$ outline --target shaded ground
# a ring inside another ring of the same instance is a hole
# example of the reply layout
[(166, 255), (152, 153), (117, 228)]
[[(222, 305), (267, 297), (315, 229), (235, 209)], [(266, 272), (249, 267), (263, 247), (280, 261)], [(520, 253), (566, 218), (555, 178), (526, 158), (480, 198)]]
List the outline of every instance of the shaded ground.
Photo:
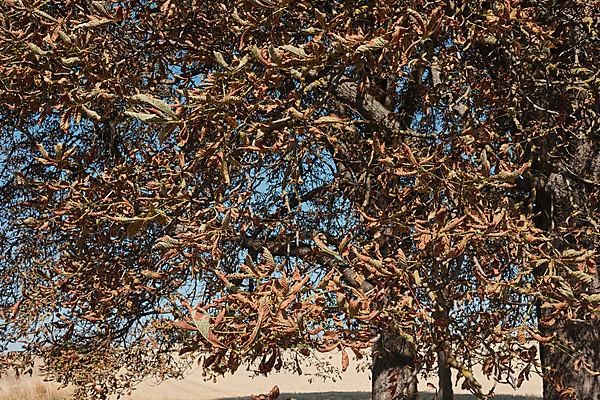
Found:
[[(291, 399), (298, 400), (371, 400), (370, 393), (366, 392), (323, 392), (321, 393), (310, 393), (282, 394), (280, 397), (281, 400), (287, 400)], [(518, 396), (496, 395), (493, 400), (540, 400), (540, 397), (530, 396)], [(471, 400), (476, 399), (474, 396), (470, 395), (459, 394), (454, 396), (454, 400)], [(427, 400), (432, 399), (434, 395), (431, 393), (420, 393), (419, 398), (423, 400)], [(236, 397), (234, 398), (221, 399), (224, 400), (247, 400), (249, 397)]]

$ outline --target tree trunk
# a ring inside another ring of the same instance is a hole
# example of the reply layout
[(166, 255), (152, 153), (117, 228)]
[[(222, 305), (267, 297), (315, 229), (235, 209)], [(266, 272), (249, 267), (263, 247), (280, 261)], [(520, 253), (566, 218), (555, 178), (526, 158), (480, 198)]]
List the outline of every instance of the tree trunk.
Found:
[(543, 384), (544, 399), (551, 400), (560, 399), (560, 391), (565, 389), (565, 393), (580, 400), (593, 400), (600, 399), (600, 376), (594, 375), (594, 371), (598, 372), (600, 365), (600, 330), (597, 322), (594, 326), (572, 323), (566, 324), (562, 323), (552, 329), (548, 329), (546, 333), (555, 332), (575, 346), (575, 352), (554, 351), (546, 345), (541, 344), (541, 361), (548, 374), (548, 378), (544, 379)]
[(415, 364), (415, 352), (414, 345), (400, 338), (388, 334), (382, 335), (374, 347), (373, 355), (372, 378), (372, 400), (415, 400), (418, 398), (416, 373)]
[(446, 353), (443, 348), (438, 351), (438, 390), (436, 396), (436, 400), (453, 400), (453, 389), (451, 375), (451, 371), (450, 367), (447, 362), (447, 357)]
[[(549, 139), (539, 147), (538, 153), (533, 154), (532, 172), (536, 180), (535, 187), (535, 206), (537, 226), (547, 231), (553, 242), (554, 247), (560, 251), (572, 248), (578, 249), (585, 248), (600, 252), (600, 244), (598, 238), (598, 217), (600, 209), (598, 190), (600, 186), (600, 145), (594, 136), (573, 140), (573, 145), (561, 150), (559, 155), (554, 143)], [(568, 351), (556, 349), (549, 345), (541, 344), (541, 360), (544, 371), (544, 399), (575, 398), (582, 400), (600, 400), (600, 319), (597, 315), (586, 323), (575, 315), (572, 319), (553, 322), (548, 326), (541, 325), (540, 330), (545, 336), (556, 335), (561, 343), (565, 343), (570, 347)], [(585, 290), (588, 295), (600, 293), (600, 269), (596, 268), (592, 281), (587, 285)], [(547, 313), (541, 308), (538, 314), (542, 322)], [(573, 235), (571, 231), (579, 231), (578, 235)], [(557, 274), (564, 274), (564, 271), (557, 270)]]

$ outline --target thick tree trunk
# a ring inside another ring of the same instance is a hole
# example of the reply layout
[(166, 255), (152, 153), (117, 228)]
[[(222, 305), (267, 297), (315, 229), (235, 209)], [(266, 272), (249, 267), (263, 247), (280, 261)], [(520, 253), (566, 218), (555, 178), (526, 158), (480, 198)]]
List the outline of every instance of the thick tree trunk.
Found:
[(600, 399), (600, 376), (593, 374), (600, 370), (600, 330), (598, 324), (592, 325), (571, 323), (567, 324), (562, 323), (548, 331), (559, 334), (563, 339), (568, 341), (574, 345), (576, 350), (572, 352), (553, 351), (551, 347), (541, 345), (541, 361), (548, 374), (548, 378), (544, 379), (543, 390), (544, 398), (549, 400), (560, 399), (560, 389), (566, 389), (570, 396), (582, 400), (593, 400)]
[[(536, 221), (538, 227), (546, 230), (552, 239), (555, 247), (560, 251), (572, 248), (580, 248), (593, 249), (600, 253), (600, 244), (598, 238), (598, 217), (600, 209), (598, 190), (600, 186), (600, 145), (596, 137), (574, 140), (573, 146), (556, 154), (555, 144), (549, 140), (541, 145), (537, 153), (533, 155), (532, 172), (537, 180), (535, 187), (536, 191), (535, 208), (538, 214)], [(545, 372), (544, 387), (544, 399), (559, 399), (562, 391), (562, 398), (576, 398), (582, 400), (595, 400), (600, 398), (600, 318), (584, 321), (574, 316), (573, 320), (565, 321), (559, 320), (548, 326), (541, 325), (540, 329), (545, 336), (556, 335), (561, 342), (569, 345), (571, 350), (558, 349), (550, 345), (541, 344), (541, 361)], [(600, 269), (596, 269), (593, 281), (587, 285), (586, 291), (589, 295), (600, 293)], [(587, 227), (587, 232), (576, 237), (569, 232), (575, 227)], [(542, 308), (538, 313), (542, 321), (547, 314)], [(558, 270), (559, 275), (565, 272)]]
[(397, 337), (392, 337), (392, 335), (382, 335), (374, 347), (373, 355), (372, 378), (372, 400), (415, 400), (418, 398), (416, 373), (415, 368), (415, 352), (414, 345)]
[(436, 396), (436, 400), (453, 400), (453, 389), (451, 375), (451, 371), (450, 367), (447, 362), (447, 356), (446, 352), (442, 348), (438, 352), (438, 390)]

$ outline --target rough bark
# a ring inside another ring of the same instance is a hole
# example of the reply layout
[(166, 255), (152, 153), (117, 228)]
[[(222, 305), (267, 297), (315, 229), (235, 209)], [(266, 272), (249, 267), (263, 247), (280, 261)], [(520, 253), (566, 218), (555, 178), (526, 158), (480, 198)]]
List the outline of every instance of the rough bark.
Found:
[(385, 333), (379, 340), (374, 347), (373, 355), (372, 378), (372, 400), (416, 400), (418, 397), (417, 386), (417, 379), (415, 371), (415, 350), (414, 345), (398, 337)]
[[(599, 210), (598, 187), (600, 183), (600, 145), (596, 137), (577, 139), (571, 148), (556, 155), (553, 143), (549, 140), (540, 146), (539, 151), (534, 155), (532, 168), (537, 180), (535, 187), (536, 191), (535, 208), (538, 214), (536, 220), (538, 227), (545, 229), (553, 240), (553, 245), (560, 251), (570, 248), (576, 243), (590, 249), (600, 250), (598, 240), (598, 223), (595, 219)], [(546, 336), (557, 335), (562, 343), (568, 343), (571, 347), (570, 351), (561, 351), (550, 345), (541, 344), (541, 360), (545, 374), (543, 389), (545, 399), (559, 399), (561, 391), (566, 396), (583, 400), (600, 399), (600, 318), (588, 322), (574, 320), (568, 321), (558, 321), (550, 326), (539, 327)], [(588, 227), (589, 234), (574, 238), (568, 232), (568, 228), (573, 226)], [(600, 293), (600, 277), (597, 269), (597, 274), (587, 288), (587, 294)], [(540, 318), (544, 317), (544, 311), (540, 310)]]
[(367, 93), (360, 93), (359, 89), (357, 84), (351, 81), (344, 81), (334, 85), (333, 91), (336, 98), (355, 109), (364, 119), (373, 125), (384, 129), (388, 134), (397, 135), (404, 137), (427, 137), (413, 130), (409, 129), (395, 117), (394, 113), (383, 105), (380, 101), (373, 96)]
[(544, 398), (549, 400), (560, 399), (559, 390), (564, 388), (574, 397), (581, 400), (594, 400), (600, 398), (600, 377), (593, 373), (599, 371), (600, 357), (600, 331), (598, 324), (592, 325), (577, 323), (557, 323), (557, 326), (547, 330), (547, 333), (555, 332), (575, 346), (575, 351), (566, 353), (554, 350), (550, 347), (545, 345), (541, 345), (541, 361), (548, 374), (548, 378), (544, 380), (543, 388)]
[(436, 400), (453, 400), (453, 391), (451, 375), (451, 371), (450, 367), (447, 362), (447, 355), (443, 348), (438, 351), (438, 390), (436, 396)]

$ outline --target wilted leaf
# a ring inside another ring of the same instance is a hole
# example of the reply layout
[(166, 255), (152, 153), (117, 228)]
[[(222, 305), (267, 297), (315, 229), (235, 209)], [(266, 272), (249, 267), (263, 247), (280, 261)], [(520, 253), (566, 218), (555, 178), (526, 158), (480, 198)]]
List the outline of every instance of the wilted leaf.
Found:
[(433, 85), (435, 87), (441, 84), (441, 77), (440, 79), (441, 74), (441, 70), (438, 64), (436, 63), (435, 63), (431, 65), (431, 73)]
[(388, 45), (389, 41), (382, 37), (377, 37), (364, 44), (357, 47), (356, 51), (360, 53), (363, 53), (375, 50), (380, 49)]
[(143, 220), (138, 220), (131, 222), (127, 227), (127, 234), (129, 237), (133, 237), (137, 235), (137, 234), (143, 226), (145, 221)]
[(279, 47), (284, 50), (300, 57), (304, 58), (308, 57), (308, 55), (303, 48), (294, 46), (292, 45), (286, 45)]
[(211, 327), (210, 321), (208, 317), (202, 314), (201, 313), (199, 318), (197, 313), (195, 318), (192, 318), (193, 322), (197, 329), (203, 337), (207, 340), (209, 340), (210, 329)]
[(162, 123), (167, 122), (170, 120), (164, 118), (164, 117), (153, 114), (143, 113), (131, 111), (125, 111), (125, 114), (131, 117), (137, 118), (143, 122), (150, 123)]
[(37, 55), (41, 56), (45, 56), (49, 54), (50, 53), (49, 51), (45, 51), (43, 50), (35, 44), (33, 43), (28, 43), (27, 45), (31, 51)]
[(331, 114), (330, 115), (324, 116), (321, 117), (314, 121), (315, 124), (331, 124), (344, 123), (344, 120), (337, 116), (338, 115)]
[(217, 51), (213, 51), (213, 53), (218, 64), (227, 69), (231, 68), (230, 67), (228, 63), (226, 62), (221, 53)]
[[(176, 120), (177, 116), (170, 106), (166, 103), (161, 100), (155, 98), (151, 96), (144, 94), (136, 94), (138, 95), (131, 96), (131, 100), (138, 102), (150, 104), (165, 114)], [(139, 119), (143, 119), (136, 115), (132, 115), (130, 112), (126, 112), (126, 114), (133, 116)], [(153, 121), (147, 121), (150, 122), (155, 122)]]
[(349, 365), (349, 358), (348, 354), (345, 349), (342, 349), (341, 353), (342, 357), (342, 371), (346, 371)]
[(82, 106), (82, 108), (85, 114), (92, 119), (96, 121), (100, 121), (101, 120), (101, 116), (96, 112), (84, 106)]
[(179, 245), (179, 241), (178, 240), (167, 235), (158, 239), (156, 243), (153, 247), (153, 249), (160, 250), (169, 250), (178, 246)]
[(177, 320), (172, 322), (173, 326), (174, 326), (180, 329), (190, 331), (196, 331), (197, 329), (196, 327), (184, 321), (179, 321)]
[(165, 277), (166, 276), (162, 273), (157, 272), (148, 270), (144, 270), (141, 272), (144, 277), (157, 280), (164, 279)]
[(95, 18), (95, 17), (88, 22), (87, 22), (76, 25), (73, 29), (91, 28), (96, 27), (107, 24), (113, 22), (111, 19), (105, 18)]

